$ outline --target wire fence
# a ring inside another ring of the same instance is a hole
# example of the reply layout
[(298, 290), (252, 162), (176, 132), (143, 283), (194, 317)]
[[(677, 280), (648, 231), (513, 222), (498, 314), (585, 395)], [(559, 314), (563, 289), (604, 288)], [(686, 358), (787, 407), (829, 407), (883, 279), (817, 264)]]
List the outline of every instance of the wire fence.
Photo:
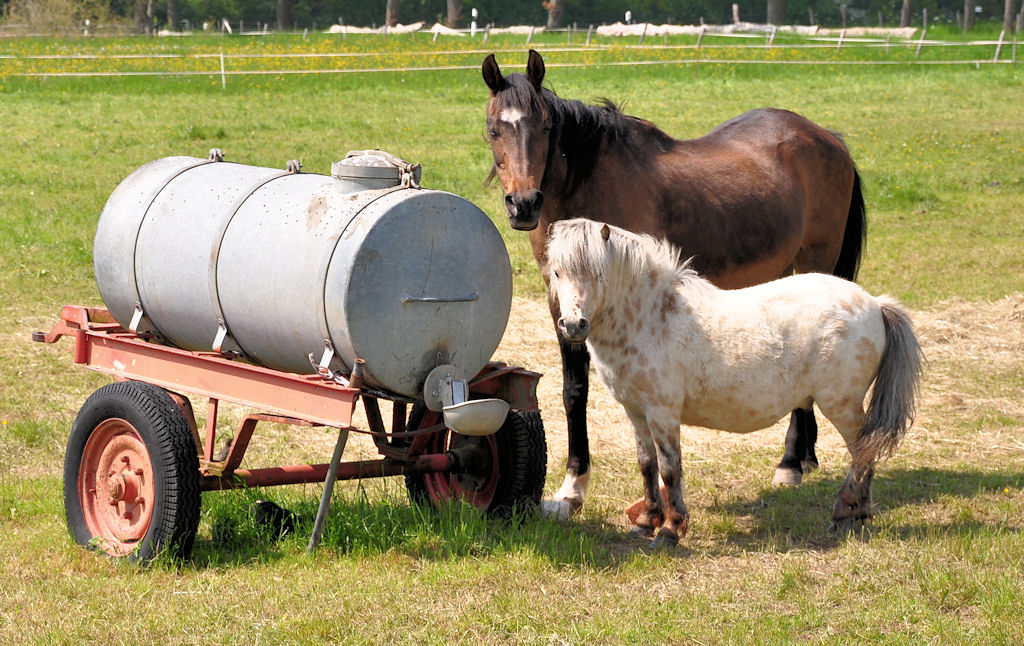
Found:
[[(632, 66), (695, 64), (832, 66), (967, 65), (1017, 65), (1017, 37), (1007, 40), (1004, 33), (996, 40), (951, 41), (925, 39), (926, 31), (918, 38), (846, 37), (845, 31), (836, 36), (805, 36), (787, 42), (788, 36), (773, 31), (761, 33), (701, 33), (687, 42), (670, 42), (667, 36), (660, 42), (644, 36), (595, 39), (588, 33), (586, 41), (561, 45), (545, 42), (542, 47), (551, 67)], [(404, 51), (378, 51), (180, 52), (29, 54), (0, 54), (0, 77), (48, 77), (219, 76), (224, 84), (228, 76), (259, 75), (393, 73), (478, 69), (481, 54), (521, 53), (521, 47), (511, 47), (508, 35), (500, 41), (501, 48), (485, 47), (489, 38), (484, 32), (479, 47), (433, 49), (429, 47)], [(531, 34), (524, 44), (530, 44)]]

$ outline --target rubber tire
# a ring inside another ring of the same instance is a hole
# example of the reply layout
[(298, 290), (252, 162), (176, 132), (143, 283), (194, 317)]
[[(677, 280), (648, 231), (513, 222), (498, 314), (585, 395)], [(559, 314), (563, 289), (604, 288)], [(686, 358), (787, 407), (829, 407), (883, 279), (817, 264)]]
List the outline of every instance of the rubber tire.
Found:
[[(547, 451), (543, 422), (539, 411), (521, 411), (511, 410), (501, 428), (493, 435), (498, 455), (497, 478), (495, 490), (488, 504), (478, 506), (490, 515), (501, 518), (509, 518), (517, 512), (535, 508), (540, 502), (546, 477)], [(448, 501), (433, 499), (427, 487), (426, 478), (441, 477), (445, 474), (413, 474), (404, 477), (412, 501), (437, 507)], [(428, 411), (424, 418), (426, 424), (434, 423), (430, 418), (437, 415)], [(445, 434), (455, 433), (446, 428)]]
[[(64, 467), (64, 490), (65, 512), (69, 530), (76, 543), (91, 549), (102, 549), (87, 526), (78, 487), (79, 473), (87, 441), (99, 424), (111, 418), (122, 418), (135, 430), (145, 447), (152, 467), (153, 496), (152, 517), (145, 535), (125, 558), (132, 562), (145, 564), (168, 549), (172, 558), (186, 559), (190, 555), (198, 528), (201, 504), (201, 483), (197, 448), (188, 422), (182, 410), (162, 388), (143, 382), (130, 381), (110, 384), (99, 389), (88, 398), (77, 415), (67, 444)], [(119, 556), (103, 550), (115, 559)]]

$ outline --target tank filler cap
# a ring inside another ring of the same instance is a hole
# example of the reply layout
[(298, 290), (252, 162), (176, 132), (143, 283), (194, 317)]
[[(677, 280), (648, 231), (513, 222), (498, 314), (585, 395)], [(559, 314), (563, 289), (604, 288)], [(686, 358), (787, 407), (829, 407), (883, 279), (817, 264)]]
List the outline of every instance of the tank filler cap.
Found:
[(332, 176), (343, 181), (346, 189), (354, 191), (404, 187), (419, 188), (422, 168), (419, 164), (411, 164), (383, 150), (369, 150), (348, 152), (345, 158), (332, 164)]

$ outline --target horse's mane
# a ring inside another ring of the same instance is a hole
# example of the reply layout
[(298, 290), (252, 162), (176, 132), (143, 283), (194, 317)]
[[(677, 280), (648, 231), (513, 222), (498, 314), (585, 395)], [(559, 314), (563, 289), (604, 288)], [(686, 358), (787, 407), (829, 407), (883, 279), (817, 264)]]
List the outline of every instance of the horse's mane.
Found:
[(547, 248), (549, 262), (559, 267), (567, 274), (573, 276), (590, 276), (607, 279), (624, 279), (628, 282), (634, 282), (639, 277), (654, 273), (671, 276), (674, 283), (691, 281), (706, 282), (692, 267), (692, 257), (680, 263), (680, 250), (669, 242), (646, 234), (636, 234), (610, 225), (607, 241), (600, 230), (607, 225), (591, 220), (577, 218), (559, 221), (552, 225)]
[[(507, 107), (522, 109), (544, 109), (552, 118), (551, 140), (553, 145), (549, 147), (548, 160), (549, 165), (554, 155), (564, 154), (567, 166), (566, 193), (571, 194), (579, 188), (580, 184), (592, 175), (598, 159), (601, 146), (606, 142), (628, 146), (634, 141), (641, 143), (635, 136), (639, 131), (645, 131), (654, 138), (656, 145), (663, 150), (667, 149), (676, 141), (647, 121), (623, 114), (619, 106), (607, 99), (600, 99), (597, 104), (588, 104), (578, 100), (561, 99), (554, 91), (543, 87), (540, 94), (525, 75), (514, 73), (504, 77), (505, 87), (501, 90), (502, 100)], [(643, 155), (645, 151), (639, 144), (633, 153)]]

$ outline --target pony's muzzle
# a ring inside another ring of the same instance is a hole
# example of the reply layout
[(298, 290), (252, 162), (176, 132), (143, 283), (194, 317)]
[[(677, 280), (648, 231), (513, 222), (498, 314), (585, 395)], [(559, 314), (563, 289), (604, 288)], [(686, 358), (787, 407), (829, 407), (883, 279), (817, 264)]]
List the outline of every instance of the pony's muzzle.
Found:
[(577, 319), (567, 319), (564, 317), (560, 317), (557, 324), (559, 329), (566, 340), (572, 343), (581, 343), (586, 340), (589, 332), (590, 324), (589, 320), (585, 317), (581, 317)]
[(532, 230), (537, 227), (544, 200), (543, 192), (534, 189), (523, 193), (509, 193), (505, 195), (505, 204), (511, 227), (517, 230)]

